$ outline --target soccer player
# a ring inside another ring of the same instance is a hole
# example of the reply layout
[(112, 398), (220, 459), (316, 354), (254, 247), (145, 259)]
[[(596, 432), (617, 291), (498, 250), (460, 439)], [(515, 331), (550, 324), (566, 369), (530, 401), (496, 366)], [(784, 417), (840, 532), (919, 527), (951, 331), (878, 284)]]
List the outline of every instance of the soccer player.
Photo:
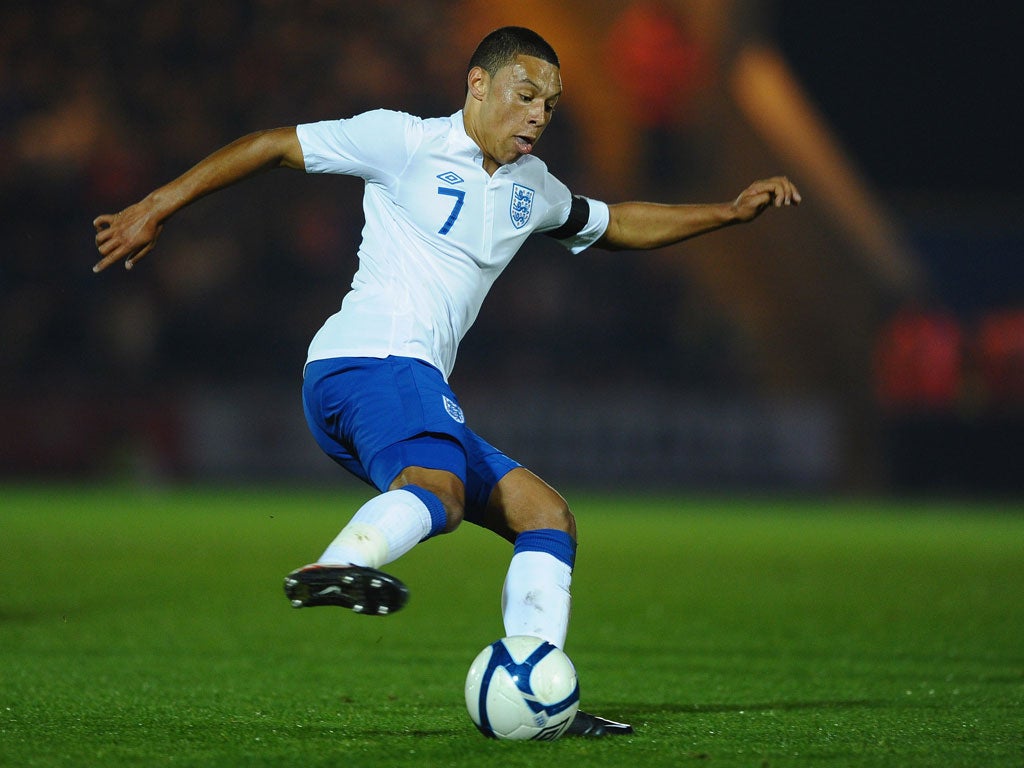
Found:
[[(363, 177), (365, 222), (356, 274), (338, 312), (327, 319), (310, 344), (304, 372), (303, 400), (306, 419), (317, 442), (333, 460), (381, 492), (359, 509), (316, 561), (285, 578), (285, 593), (295, 607), (335, 605), (378, 616), (401, 609), (409, 594), (403, 583), (380, 569), (429, 537), (454, 531), (464, 519), (498, 533), (514, 545), (500, 601), (506, 635), (535, 635), (563, 648), (570, 614), (570, 584), (576, 549), (576, 522), (564, 498), (541, 479), (472, 432), (448, 382), (459, 343), (472, 324), (489, 288), (531, 233), (548, 234), (575, 254), (591, 246), (609, 249), (653, 249), (734, 224), (753, 220), (768, 208), (799, 204), (799, 190), (784, 176), (753, 182), (733, 202), (676, 206), (633, 201), (611, 205), (571, 193), (533, 153), (563, 93), (557, 53), (535, 31), (507, 26), (485, 36), (469, 61), (464, 107), (448, 117), (425, 119), (382, 109), (347, 118), (253, 133), (223, 147), (174, 180), (120, 212), (96, 217), (97, 273), (122, 260), (129, 270), (153, 250), (165, 222), (176, 212), (208, 194), (267, 169), (285, 167), (312, 173), (339, 173)], [(569, 733), (596, 736), (633, 733), (631, 726), (580, 712)]]

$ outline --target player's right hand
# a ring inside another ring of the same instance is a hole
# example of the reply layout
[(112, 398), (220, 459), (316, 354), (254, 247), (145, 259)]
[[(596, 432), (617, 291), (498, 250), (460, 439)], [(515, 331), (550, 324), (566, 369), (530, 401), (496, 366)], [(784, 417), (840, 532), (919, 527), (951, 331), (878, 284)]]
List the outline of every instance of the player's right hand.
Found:
[(126, 269), (131, 269), (137, 261), (145, 256), (153, 249), (162, 230), (162, 224), (155, 221), (144, 202), (139, 202), (118, 213), (100, 215), (94, 219), (93, 224), (96, 231), (95, 242), (97, 249), (102, 257), (92, 268), (97, 274), (123, 258)]

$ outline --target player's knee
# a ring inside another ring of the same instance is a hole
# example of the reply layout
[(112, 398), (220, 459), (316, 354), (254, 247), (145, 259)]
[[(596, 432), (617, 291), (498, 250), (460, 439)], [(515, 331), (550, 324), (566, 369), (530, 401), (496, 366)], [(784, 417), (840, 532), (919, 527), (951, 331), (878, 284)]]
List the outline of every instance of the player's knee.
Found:
[(435, 491), (435, 493), (441, 501), (444, 507), (446, 516), (446, 525), (441, 533), (449, 533), (454, 531), (461, 523), (464, 517), (465, 512), (464, 493), (455, 494)]
[(402, 471), (390, 486), (392, 490), (402, 488), (409, 485), (415, 485), (435, 496), (443, 506), (445, 515), (445, 527), (438, 533), (449, 533), (455, 530), (463, 520), (465, 511), (465, 489), (460, 479), (454, 474), (444, 471), (409, 467)]
[(449, 533), (455, 530), (462, 522), (465, 512), (465, 490), (463, 484), (455, 476), (450, 475), (446, 477), (443, 476), (427, 487), (441, 502), (445, 510), (446, 522), (445, 526), (441, 533)]
[(576, 525), (575, 518), (568, 505), (564, 499), (559, 499), (551, 508), (549, 513), (550, 519), (550, 523), (545, 527), (561, 530), (567, 532), (575, 539), (576, 537)]
[(522, 520), (517, 527), (521, 530), (540, 529), (552, 529), (567, 532), (574, 540), (576, 536), (576, 524), (575, 519), (566, 501), (557, 494), (542, 504), (538, 504), (531, 509), (527, 519)]
[(432, 485), (420, 485), (426, 490), (433, 494), (441, 503), (444, 508), (445, 522), (443, 529), (435, 532), (438, 534), (451, 533), (461, 524), (465, 513), (465, 496), (463, 487), (459, 484), (436, 484)]

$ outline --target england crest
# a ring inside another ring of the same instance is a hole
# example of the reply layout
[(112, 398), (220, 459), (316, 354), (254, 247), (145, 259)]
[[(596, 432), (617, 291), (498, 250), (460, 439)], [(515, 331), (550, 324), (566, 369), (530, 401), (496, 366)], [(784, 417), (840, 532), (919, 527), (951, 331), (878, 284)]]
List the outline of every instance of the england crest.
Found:
[(448, 397), (443, 395), (443, 401), (445, 409), (450, 417), (456, 422), (460, 424), (465, 424), (465, 419), (464, 414), (460, 406)]
[(520, 229), (526, 225), (530, 219), (535, 192), (534, 190), (516, 183), (513, 184), (510, 207), (510, 215), (512, 223), (516, 229)]

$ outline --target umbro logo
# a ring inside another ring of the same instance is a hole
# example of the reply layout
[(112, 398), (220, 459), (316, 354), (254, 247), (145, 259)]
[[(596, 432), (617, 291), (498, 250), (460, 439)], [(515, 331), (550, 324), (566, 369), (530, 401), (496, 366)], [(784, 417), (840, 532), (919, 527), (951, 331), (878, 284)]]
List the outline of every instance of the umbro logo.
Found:
[(463, 183), (465, 180), (453, 171), (448, 171), (437, 175), (437, 178), (446, 183), (453, 185)]

